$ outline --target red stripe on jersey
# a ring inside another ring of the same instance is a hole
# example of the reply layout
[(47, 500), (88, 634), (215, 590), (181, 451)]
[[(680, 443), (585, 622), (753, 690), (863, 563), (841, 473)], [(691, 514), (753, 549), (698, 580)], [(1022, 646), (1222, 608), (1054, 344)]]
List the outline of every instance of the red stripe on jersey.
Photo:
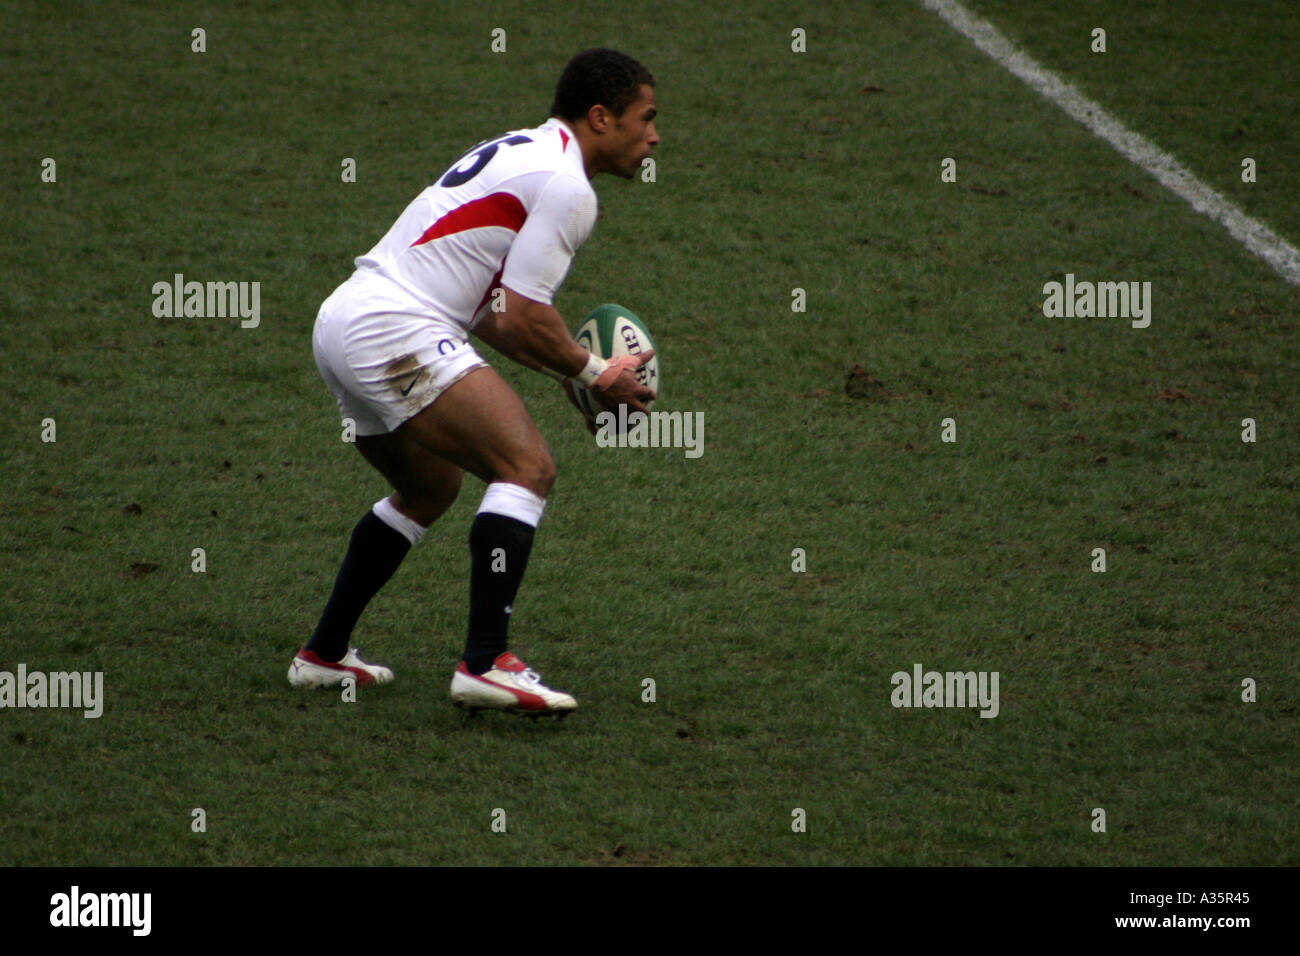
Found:
[(412, 247), (449, 235), (472, 229), (495, 226), (499, 226), (518, 232), (526, 218), (525, 209), (518, 198), (508, 193), (495, 193), (466, 203), (443, 215), (413, 243)]
[(566, 132), (562, 128), (559, 132), (562, 139), (562, 152), (567, 151), (567, 147), (570, 138)]

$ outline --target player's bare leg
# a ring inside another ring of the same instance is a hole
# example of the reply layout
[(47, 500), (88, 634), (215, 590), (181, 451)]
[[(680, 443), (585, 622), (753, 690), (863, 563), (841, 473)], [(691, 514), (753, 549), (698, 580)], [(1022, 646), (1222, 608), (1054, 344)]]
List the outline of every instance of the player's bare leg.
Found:
[[(550, 452), (519, 397), (495, 371), (486, 366), (472, 370), (436, 400), (385, 438), (400, 439), (403, 450), (415, 447), (474, 474), (488, 484), (503, 482), (517, 485), (544, 499), (554, 482), (555, 471)], [(425, 463), (410, 456), (399, 466), (403, 471), (398, 480), (419, 483)]]
[(462, 482), (462, 469), (429, 451), (407, 432), (400, 428), (393, 433), (371, 436), (358, 436), (355, 445), (366, 461), (387, 479), (394, 492), (388, 499), (398, 512), (425, 528), (447, 511), (457, 496)]
[[(452, 682), (453, 701), (470, 709), (489, 708), (532, 714), (564, 714), (577, 707), (573, 697), (547, 689), (507, 648), (508, 622), (555, 471), (549, 450), (520, 399), (496, 372), (484, 366), (471, 372), (393, 433), (398, 442), (414, 442), (425, 452), (470, 471), (489, 485), (470, 531), (471, 568), (469, 625), (465, 653)], [(396, 488), (421, 487), (420, 458), (398, 455), (386, 473)], [(425, 495), (433, 497), (435, 489), (428, 487)]]

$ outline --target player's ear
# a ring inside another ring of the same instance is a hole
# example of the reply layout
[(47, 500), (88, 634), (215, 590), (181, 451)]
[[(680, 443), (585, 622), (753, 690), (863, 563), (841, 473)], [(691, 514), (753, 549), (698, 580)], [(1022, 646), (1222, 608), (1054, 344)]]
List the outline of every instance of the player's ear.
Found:
[(608, 129), (612, 122), (612, 117), (608, 110), (602, 104), (593, 104), (589, 109), (587, 115), (588, 125), (593, 131), (603, 133)]

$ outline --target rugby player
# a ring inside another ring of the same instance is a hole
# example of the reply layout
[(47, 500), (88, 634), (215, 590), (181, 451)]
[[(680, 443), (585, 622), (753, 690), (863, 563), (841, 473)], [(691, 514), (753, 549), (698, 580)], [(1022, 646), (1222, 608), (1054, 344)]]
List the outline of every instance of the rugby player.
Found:
[(537, 128), (516, 130), (474, 146), (412, 202), (376, 246), (355, 262), (355, 272), (321, 306), (313, 332), (316, 363), (344, 418), (355, 422), (356, 448), (393, 488), (358, 521), (319, 624), (293, 660), (287, 677), (294, 686), (333, 686), (352, 676), (359, 685), (392, 681), (391, 669), (364, 661), (349, 642), (362, 611), (429, 527), (454, 502), (466, 470), (487, 484), (470, 532), (470, 603), (466, 646), (451, 682), (451, 698), (459, 707), (562, 716), (577, 707), (574, 696), (548, 688), (508, 647), (508, 622), (556, 470), (547, 446), (519, 397), (474, 350), (469, 332), (515, 362), (560, 380), (572, 399), (570, 379), (587, 386), (606, 408), (643, 410), (654, 393), (634, 376), (654, 352), (603, 361), (575, 342), (552, 303), (573, 256), (594, 228), (598, 202), (589, 180), (601, 172), (631, 179), (657, 143), (653, 76), (637, 61), (616, 51), (594, 48), (572, 58), (559, 79), (549, 119)]

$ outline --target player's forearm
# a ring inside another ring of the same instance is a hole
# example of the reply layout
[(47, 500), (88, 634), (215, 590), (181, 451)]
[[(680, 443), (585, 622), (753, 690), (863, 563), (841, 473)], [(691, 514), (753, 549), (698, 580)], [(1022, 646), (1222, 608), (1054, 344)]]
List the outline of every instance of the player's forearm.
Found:
[(535, 360), (521, 352), (512, 337), (508, 333), (508, 327), (500, 315), (488, 314), (473, 329), (474, 334), (497, 351), (514, 361), (536, 371), (542, 371), (540, 364)]
[(549, 369), (566, 376), (573, 376), (584, 370), (590, 354), (574, 341), (559, 313), (552, 307), (525, 299), (507, 291), (507, 310), (502, 313), (489, 313), (474, 330), (480, 338), (509, 358), (535, 370)]

